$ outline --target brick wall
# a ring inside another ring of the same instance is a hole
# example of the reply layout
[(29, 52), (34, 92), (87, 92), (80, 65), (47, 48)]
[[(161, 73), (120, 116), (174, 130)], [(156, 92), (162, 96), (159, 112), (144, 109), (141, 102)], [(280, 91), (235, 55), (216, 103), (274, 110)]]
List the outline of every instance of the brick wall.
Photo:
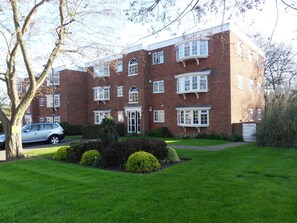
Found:
[[(176, 50), (174, 44), (168, 45), (161, 44), (157, 47), (133, 51), (110, 61), (110, 75), (106, 77), (94, 77), (92, 65), (87, 72), (83, 72), (66, 70), (61, 72), (60, 85), (57, 89), (61, 96), (61, 106), (55, 113), (61, 115), (61, 121), (66, 121), (72, 124), (94, 124), (94, 111), (111, 110), (111, 115), (118, 123), (118, 111), (123, 111), (125, 115), (125, 109), (130, 109), (136, 106), (141, 107), (141, 134), (155, 128), (167, 126), (174, 135), (188, 135), (193, 136), (199, 132), (232, 134), (232, 124), (247, 121), (249, 108), (261, 108), (264, 103), (263, 80), (264, 82), (263, 67), (258, 67), (256, 63), (256, 55), (262, 54), (231, 31), (208, 35), (208, 58), (199, 59), (199, 65), (195, 59), (187, 61), (185, 65), (176, 62)], [(200, 93), (198, 99), (195, 93), (187, 93), (185, 97), (177, 92), (177, 80), (175, 76), (193, 72), (200, 72), (205, 70), (212, 70), (208, 76), (208, 92)], [(198, 107), (209, 106), (209, 127), (178, 127), (176, 107)], [(94, 101), (93, 88), (99, 86), (110, 86), (110, 100), (104, 101)], [(136, 58), (138, 62), (138, 74), (134, 76), (128, 76), (128, 63), (132, 58)], [(129, 103), (129, 89), (133, 85), (139, 89), (139, 101), (135, 104)], [(165, 110), (165, 123), (155, 123), (153, 120), (153, 110)], [(164, 80), (165, 93), (153, 93), (153, 82)], [(152, 64), (153, 53), (163, 51), (164, 57), (164, 64)], [(44, 116), (52, 114), (49, 108), (35, 106), (34, 111)], [(243, 42), (243, 57), (237, 54), (237, 41)], [(254, 59), (252, 63), (247, 60), (247, 53), (249, 49), (254, 50)], [(118, 73), (116, 68), (116, 60), (123, 61), (123, 71)], [(243, 89), (238, 88), (238, 74), (244, 78), (244, 85)], [(123, 86), (123, 97), (117, 97), (117, 86)], [(253, 92), (248, 90), (249, 78), (255, 82)], [(262, 83), (262, 92), (257, 94), (257, 83)], [(124, 122), (126, 130), (128, 118), (124, 116)]]

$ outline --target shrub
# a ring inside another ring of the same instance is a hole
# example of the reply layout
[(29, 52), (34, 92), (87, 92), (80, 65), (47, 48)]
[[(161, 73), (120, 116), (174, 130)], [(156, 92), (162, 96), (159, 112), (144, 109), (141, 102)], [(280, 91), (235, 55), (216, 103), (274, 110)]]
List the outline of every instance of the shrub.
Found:
[(229, 138), (228, 136), (228, 140), (234, 142), (243, 142), (243, 136), (239, 134), (232, 134)]
[(123, 167), (123, 165), (127, 160), (129, 156), (138, 151), (144, 151), (148, 152), (152, 154), (159, 160), (163, 160), (167, 157), (168, 151), (167, 145), (163, 140), (155, 139), (144, 139), (140, 138), (138, 139), (130, 139), (125, 141), (112, 143), (107, 147), (103, 147), (101, 152), (103, 165), (106, 167)]
[(159, 128), (153, 129), (146, 133), (146, 136), (155, 137), (163, 137), (172, 138), (173, 136), (173, 135), (168, 128), (169, 127), (161, 127)]
[(297, 100), (291, 100), (285, 97), (285, 95), (279, 95), (272, 99), (274, 100), (267, 106), (261, 122), (259, 123), (256, 134), (256, 139), (257, 145), (264, 146), (278, 147), (297, 148)]
[(148, 152), (140, 151), (133, 154), (129, 157), (127, 162), (125, 166), (125, 169), (130, 172), (147, 173), (155, 171), (159, 169), (160, 168), (160, 164), (156, 157)]
[(124, 124), (116, 124), (116, 128), (119, 136), (124, 136), (125, 134), (125, 129)]
[(107, 146), (112, 142), (117, 142), (118, 140), (118, 135), (114, 119), (112, 117), (108, 117), (103, 119), (101, 125), (101, 140), (102, 144), (105, 148)]
[(101, 126), (99, 125), (83, 125), (81, 131), (82, 129), (82, 138), (85, 139), (100, 139), (102, 130), (101, 131)]
[(116, 142), (112, 143), (107, 147), (103, 147), (101, 152), (102, 158), (102, 163), (104, 167), (112, 167), (119, 168), (123, 167), (123, 165), (127, 160), (130, 155), (139, 150), (131, 144), (130, 145), (125, 141), (123, 142)]
[(167, 156), (164, 161), (164, 163), (170, 163), (179, 162), (180, 160), (180, 159), (176, 151), (173, 147), (169, 146), (168, 147), (168, 152)]
[(78, 162), (80, 161), (82, 156), (84, 152), (86, 152), (85, 148), (83, 146), (82, 142), (78, 141), (74, 141), (76, 142), (71, 142), (69, 145), (69, 149), (68, 147), (67, 152), (66, 159), (73, 162)]
[(84, 166), (88, 166), (97, 167), (101, 165), (101, 158), (100, 153), (96, 150), (91, 150), (84, 152), (81, 159), (80, 164), (80, 165)]
[(81, 135), (82, 133), (82, 125), (70, 125), (69, 128), (69, 135)]
[(101, 153), (102, 145), (101, 141), (99, 140), (91, 140), (83, 142), (83, 146), (85, 151), (87, 151), (93, 149), (99, 151), (99, 153)]
[(60, 125), (64, 130), (64, 134), (66, 135), (70, 135), (69, 132), (70, 124), (67, 122), (61, 122), (59, 123)]
[(68, 150), (69, 146), (62, 146), (64, 147), (60, 147), (54, 154), (52, 158), (55, 160), (66, 160), (67, 156), (66, 158), (67, 152), (67, 148)]
[(241, 142), (243, 141), (243, 137), (241, 135), (237, 134), (228, 135), (221, 133), (220, 134), (214, 133), (200, 133), (194, 138), (200, 139), (204, 139), (221, 140), (226, 140), (236, 142)]

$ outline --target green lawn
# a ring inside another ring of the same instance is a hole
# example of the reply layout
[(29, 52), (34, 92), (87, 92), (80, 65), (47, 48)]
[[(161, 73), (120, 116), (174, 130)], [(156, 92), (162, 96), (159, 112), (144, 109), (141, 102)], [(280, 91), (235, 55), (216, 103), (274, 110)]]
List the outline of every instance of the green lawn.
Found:
[[(247, 144), (239, 147), (220, 151), (207, 151), (177, 150), (180, 156), (192, 159), (191, 160), (152, 174), (135, 174), (109, 171), (91, 168), (81, 167), (77, 165), (64, 163), (47, 159), (46, 155), (30, 159), (4, 163), (0, 163), (0, 222), (6, 223), (15, 222), (56, 222), (105, 222), (158, 222), (163, 223), (170, 222), (252, 222), (296, 222), (297, 210), (297, 150), (291, 149), (278, 149), (257, 147), (251, 144)], [(44, 154), (48, 154), (55, 149), (42, 150)]]
[[(196, 146), (211, 146), (225, 144), (229, 142), (230, 141), (222, 140), (203, 139), (189, 139), (171, 138), (158, 138), (164, 140), (167, 144), (172, 145), (177, 145)], [(121, 137), (120, 140), (125, 140), (133, 138), (141, 138), (138, 136), (133, 136), (131, 137)], [(141, 137), (144, 138), (150, 138), (154, 139), (156, 137)]]

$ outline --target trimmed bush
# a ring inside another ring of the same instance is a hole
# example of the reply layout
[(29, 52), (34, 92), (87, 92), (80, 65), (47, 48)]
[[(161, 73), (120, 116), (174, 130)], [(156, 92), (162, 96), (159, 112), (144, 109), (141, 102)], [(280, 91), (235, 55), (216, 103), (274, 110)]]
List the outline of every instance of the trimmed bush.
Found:
[(127, 160), (129, 156), (138, 151), (144, 151), (148, 152), (152, 154), (159, 160), (163, 160), (167, 157), (168, 151), (167, 144), (163, 140), (155, 139), (148, 139), (141, 138), (137, 139), (132, 139), (120, 142), (116, 142), (112, 143), (107, 147), (103, 147), (101, 152), (102, 158), (102, 162), (104, 167), (122, 167)]
[(83, 146), (85, 151), (92, 150), (92, 149), (97, 150), (98, 150), (100, 154), (103, 146), (100, 140), (91, 140), (89, 141), (83, 142)]
[(161, 128), (157, 128), (153, 129), (146, 133), (146, 136), (155, 137), (161, 137), (172, 138), (173, 136), (173, 135), (170, 131), (168, 127), (159, 127)]
[(236, 142), (241, 142), (243, 141), (243, 137), (241, 135), (237, 134), (228, 135), (221, 133), (222, 134), (212, 133), (200, 133), (195, 136), (196, 139), (205, 139), (220, 140), (224, 140)]
[(67, 122), (61, 122), (59, 123), (60, 125), (64, 130), (64, 134), (66, 135), (70, 135), (69, 132), (70, 124)]
[(168, 147), (168, 152), (167, 156), (164, 161), (164, 163), (170, 163), (179, 162), (180, 160), (180, 159), (176, 151), (173, 147), (169, 146)]
[(82, 156), (80, 163), (80, 165), (84, 166), (88, 166), (97, 167), (101, 165), (101, 158), (100, 153), (96, 150), (88, 150), (90, 151), (86, 151)]
[(125, 169), (130, 172), (145, 173), (147, 173), (155, 171), (159, 169), (160, 168), (160, 164), (156, 157), (153, 155), (147, 152), (143, 151), (140, 151), (133, 154), (129, 157), (127, 162), (125, 165)]
[(124, 124), (116, 124), (116, 126), (117, 132), (119, 136), (124, 136), (125, 134), (125, 129)]
[(82, 133), (82, 125), (70, 125), (69, 128), (69, 133), (68, 131), (69, 135), (81, 135)]
[(112, 117), (108, 117), (103, 119), (101, 125), (101, 141), (103, 146), (106, 147), (112, 142), (117, 142), (119, 137), (117, 131), (114, 119)]
[(118, 168), (122, 168), (124, 163), (125, 163), (130, 155), (139, 150), (131, 144), (130, 145), (125, 141), (123, 142), (116, 142), (112, 143), (107, 147), (103, 147), (101, 153), (102, 159), (102, 163), (104, 167), (111, 167)]
[(68, 146), (62, 146), (64, 147), (60, 147), (54, 154), (52, 158), (55, 160), (66, 160), (67, 156), (67, 149), (70, 147)]
[(76, 142), (72, 142), (69, 144), (69, 148), (67, 149), (67, 153), (66, 158), (68, 161), (77, 162), (79, 162), (80, 161), (82, 156), (84, 152), (86, 152), (85, 148), (83, 146), (82, 142), (78, 141), (74, 141)]
[(99, 125), (85, 125), (84, 127), (83, 125), (81, 129), (82, 133), (82, 138), (85, 139), (100, 139), (102, 132), (101, 126)]

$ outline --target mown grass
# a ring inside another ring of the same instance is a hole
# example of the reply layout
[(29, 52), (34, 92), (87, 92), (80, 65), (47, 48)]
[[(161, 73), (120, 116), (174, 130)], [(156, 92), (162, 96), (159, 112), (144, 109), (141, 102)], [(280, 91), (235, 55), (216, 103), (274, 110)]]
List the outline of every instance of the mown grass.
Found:
[[(195, 146), (209, 146), (220, 145), (228, 143), (230, 141), (222, 140), (204, 139), (190, 139), (172, 138), (157, 138), (163, 140), (168, 144), (171, 145), (176, 145)], [(133, 138), (139, 138), (139, 136), (133, 136), (131, 137), (121, 137), (120, 140), (125, 140)], [(141, 137), (144, 138), (156, 138), (154, 137)]]
[[(43, 150), (43, 156), (36, 158), (4, 163), (0, 163), (0, 222), (83, 222), (185, 222), (296, 222), (297, 210), (297, 150), (258, 147), (250, 144), (235, 148), (218, 151), (207, 151), (177, 150), (181, 157), (191, 158), (191, 160), (160, 171), (152, 174), (134, 174), (82, 167), (74, 164), (69, 164), (51, 160), (44, 157), (58, 148)], [(38, 151), (32, 151), (36, 155)]]

